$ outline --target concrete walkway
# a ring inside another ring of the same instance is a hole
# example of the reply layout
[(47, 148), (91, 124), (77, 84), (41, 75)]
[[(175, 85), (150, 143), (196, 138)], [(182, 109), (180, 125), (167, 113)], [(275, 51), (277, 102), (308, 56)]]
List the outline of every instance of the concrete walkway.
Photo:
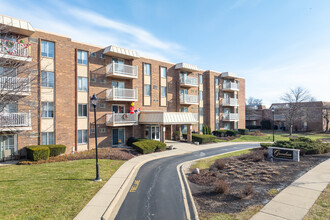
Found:
[(284, 220), (299, 220), (303, 219), (315, 202), (322, 192), (330, 182), (330, 159), (326, 160), (328, 161), (323, 162), (312, 169), (304, 175), (298, 179), (289, 186), (283, 190), (275, 197), (255, 215), (250, 219), (255, 220)]
[(13, 160), (15, 161), (10, 161), (0, 162), (0, 167), (12, 165), (16, 164), (20, 161), (17, 161)]
[(104, 219), (109, 219), (113, 218), (114, 213), (120, 208), (120, 205), (123, 200), (137, 173), (140, 167), (147, 162), (153, 160), (182, 154), (191, 153), (197, 151), (203, 150), (236, 144), (253, 144), (252, 142), (228, 143), (218, 143), (202, 145), (196, 145), (182, 142), (166, 141), (166, 145), (173, 145), (175, 150), (172, 150), (156, 153), (139, 156), (132, 159), (124, 163), (107, 182), (92, 199), (81, 211), (74, 219), (79, 220), (87, 219), (85, 220)]

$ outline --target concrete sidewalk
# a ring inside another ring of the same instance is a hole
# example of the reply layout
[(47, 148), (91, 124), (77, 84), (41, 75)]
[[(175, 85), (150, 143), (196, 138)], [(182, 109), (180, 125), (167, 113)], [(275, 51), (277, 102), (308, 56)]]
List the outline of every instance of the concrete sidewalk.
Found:
[(104, 218), (105, 219), (109, 219), (113, 213), (115, 209), (119, 209), (118, 204), (124, 199), (126, 191), (131, 184), (139, 169), (142, 165), (152, 160), (188, 153), (209, 149), (220, 147), (224, 147), (229, 145), (238, 144), (257, 144), (253, 142), (242, 142), (236, 143), (232, 142), (218, 143), (202, 145), (196, 145), (188, 143), (171, 141), (166, 141), (166, 145), (173, 145), (174, 150), (172, 150), (156, 153), (139, 156), (132, 159), (124, 163), (107, 182), (92, 199), (81, 211), (75, 218), (77, 220), (91, 220)]
[(250, 219), (255, 220), (284, 220), (299, 220), (303, 219), (315, 202), (319, 196), (326, 187), (330, 181), (330, 159), (321, 163), (302, 176), (282, 191), (275, 197), (266, 205), (255, 215)]

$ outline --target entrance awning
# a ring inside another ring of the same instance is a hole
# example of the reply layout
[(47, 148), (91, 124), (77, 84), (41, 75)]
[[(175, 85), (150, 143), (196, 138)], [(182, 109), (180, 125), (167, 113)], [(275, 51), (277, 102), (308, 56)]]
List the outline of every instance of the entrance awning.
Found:
[(183, 124), (187, 125), (192, 124), (196, 124), (198, 123), (197, 114), (199, 113), (181, 112), (141, 112), (139, 120), (139, 124), (157, 124), (164, 125)]

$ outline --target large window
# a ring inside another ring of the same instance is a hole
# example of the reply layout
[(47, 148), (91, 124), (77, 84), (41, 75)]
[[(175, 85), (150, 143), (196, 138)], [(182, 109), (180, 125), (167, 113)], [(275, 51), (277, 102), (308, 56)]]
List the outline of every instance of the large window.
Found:
[(216, 78), (215, 81), (215, 85), (219, 85), (219, 78)]
[(77, 53), (77, 63), (83, 65), (87, 65), (87, 52), (85, 51), (78, 50)]
[(41, 41), (41, 56), (44, 57), (54, 58), (54, 43), (52, 42), (45, 41)]
[(144, 85), (144, 96), (150, 96), (150, 87), (152, 86), (148, 85)]
[(216, 110), (216, 116), (219, 116), (219, 107), (217, 107)]
[(144, 75), (146, 75), (150, 76), (151, 72), (151, 65), (146, 63), (144, 63)]
[(48, 72), (42, 71), (41, 76), (41, 86), (46, 87), (54, 88), (54, 72)]
[(167, 87), (163, 86), (161, 88), (161, 96), (162, 98), (166, 97), (166, 88)]
[(43, 102), (41, 103), (42, 113), (42, 117), (45, 118), (53, 118), (54, 114), (54, 107), (53, 102)]
[(203, 82), (203, 75), (201, 74), (199, 74), (199, 84), (202, 84)]
[(41, 144), (44, 145), (53, 145), (54, 143), (54, 132), (42, 132), (41, 135)]
[(161, 67), (160, 71), (161, 69), (161, 76), (162, 78), (166, 78), (167, 73), (165, 72), (167, 71), (166, 67)]
[(86, 144), (87, 142), (87, 130), (78, 130), (78, 144)]
[(78, 116), (81, 117), (87, 117), (87, 104), (78, 104)]
[(88, 78), (86, 77), (78, 77), (78, 91), (88, 91)]
[(203, 91), (199, 91), (199, 98), (202, 102), (203, 98)]
[(202, 118), (203, 116), (203, 107), (200, 107), (199, 110), (199, 114)]

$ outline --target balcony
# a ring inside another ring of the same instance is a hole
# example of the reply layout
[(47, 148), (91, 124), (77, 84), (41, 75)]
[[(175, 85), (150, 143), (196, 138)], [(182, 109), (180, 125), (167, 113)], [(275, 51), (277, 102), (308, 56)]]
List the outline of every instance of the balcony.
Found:
[(286, 121), (286, 115), (276, 115), (275, 113), (274, 117), (275, 121)]
[(137, 125), (138, 123), (138, 114), (122, 113), (108, 113), (106, 116), (106, 125), (109, 126), (130, 126)]
[(239, 120), (239, 116), (238, 113), (224, 113), (223, 115), (223, 119), (221, 120), (226, 121), (237, 121)]
[(224, 83), (223, 86), (223, 91), (239, 91), (239, 88), (238, 83), (228, 82), (229, 83)]
[(250, 120), (253, 121), (261, 119), (261, 118), (258, 117), (260, 116), (252, 115), (246, 115), (246, 120)]
[(196, 95), (181, 94), (180, 97), (180, 104), (189, 104), (187, 105), (193, 104), (198, 105), (198, 96)]
[(194, 117), (196, 120), (197, 121), (199, 121), (199, 113), (192, 113)]
[(10, 59), (15, 61), (26, 62), (31, 62), (32, 60), (29, 53), (29, 44), (19, 43), (19, 42), (2, 39), (0, 39), (0, 58), (6, 59)]
[(114, 88), (110, 89), (107, 89), (106, 92), (106, 100), (109, 101), (138, 101), (138, 90), (136, 89), (115, 88)]
[(126, 78), (137, 79), (138, 77), (138, 66), (134, 66), (123, 64), (115, 63), (111, 63), (106, 66), (106, 76), (120, 78)]
[(0, 131), (8, 131), (27, 130), (31, 130), (31, 114), (30, 112), (28, 113), (0, 113)]
[(0, 94), (17, 95), (30, 95), (31, 93), (31, 91), (30, 78), (26, 78), (10, 77), (0, 77)]
[(223, 99), (222, 105), (225, 106), (238, 106), (238, 99), (234, 98), (226, 98), (228, 99)]
[(180, 79), (180, 84), (181, 86), (192, 87), (197, 87), (198, 85), (198, 78), (195, 77), (185, 76), (184, 77)]

